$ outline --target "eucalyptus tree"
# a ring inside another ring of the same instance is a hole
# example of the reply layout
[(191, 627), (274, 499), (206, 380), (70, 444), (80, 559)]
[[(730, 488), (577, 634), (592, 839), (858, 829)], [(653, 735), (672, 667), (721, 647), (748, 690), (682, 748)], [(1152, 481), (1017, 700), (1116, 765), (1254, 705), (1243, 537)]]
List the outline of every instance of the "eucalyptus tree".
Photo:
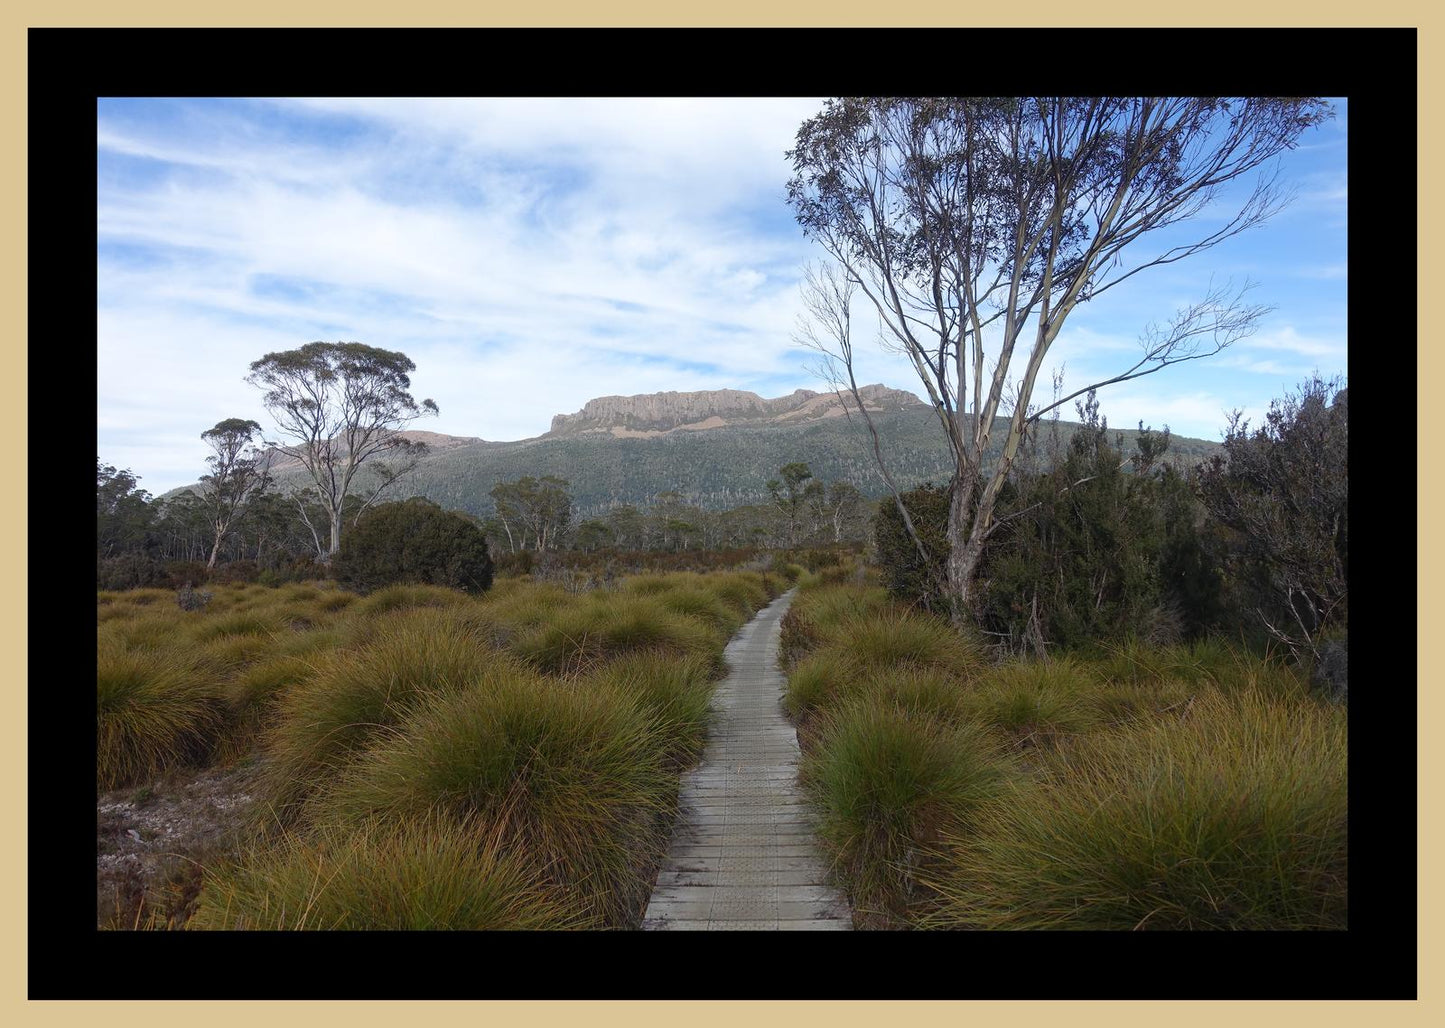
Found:
[(260, 424), (253, 420), (232, 418), (221, 421), (200, 436), (214, 451), (206, 460), (212, 472), (201, 478), (203, 498), (213, 539), (207, 566), (214, 567), (223, 541), (233, 524), (250, 503), (266, 489), (271, 480), (269, 472), (270, 456), (257, 449), (255, 442), (262, 430)]
[(286, 440), (274, 444), (280, 453), (299, 461), (313, 482), (329, 523), (329, 545), (323, 557), (327, 560), (339, 550), (345, 502), (364, 463), (373, 473), (372, 485), (362, 494), (357, 517), (404, 474), (413, 469), (427, 448), (402, 436), (400, 431), (418, 418), (438, 415), (438, 407), (431, 398), (418, 402), (411, 396), (409, 375), (416, 365), (403, 353), (376, 348), (357, 342), (312, 342), (294, 350), (270, 353), (251, 364), (247, 381), (265, 391), (264, 402)]
[[(907, 356), (928, 396), (953, 457), (945, 590), (956, 621), (968, 614), (983, 546), (995, 528), (994, 505), (1027, 430), (1039, 416), (1095, 389), (1213, 354), (1251, 332), (1269, 308), (1246, 303), (1244, 286), (1214, 285), (1161, 326), (1144, 329), (1139, 354), (1114, 374), (1038, 406), (1031, 399), (1046, 356), (1073, 310), (1147, 270), (1192, 257), (1268, 219), (1289, 197), (1279, 186), (1276, 158), (1333, 113), (1320, 98), (958, 97), (954, 98), (838, 98), (801, 126), (793, 149), (789, 201), (805, 234), (820, 244), (831, 263), (811, 273), (803, 295), (810, 315), (801, 332), (854, 397), (874, 437), (875, 455), (883, 466), (876, 432), (854, 378), (853, 300), (859, 296), (883, 343)], [(1000, 456), (990, 469), (984, 464), (997, 416), (1008, 416)], [(915, 548), (925, 549), (886, 467), (881, 467)], [(1227, 186), (1247, 175), (1255, 184), (1226, 206)], [(1181, 225), (1207, 210), (1220, 216), (1199, 220), (1192, 235)]]

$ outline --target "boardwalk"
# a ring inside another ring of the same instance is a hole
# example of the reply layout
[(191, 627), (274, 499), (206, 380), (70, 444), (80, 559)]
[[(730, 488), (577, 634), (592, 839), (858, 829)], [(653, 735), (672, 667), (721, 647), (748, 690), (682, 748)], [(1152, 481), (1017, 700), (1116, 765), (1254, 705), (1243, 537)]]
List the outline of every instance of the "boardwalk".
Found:
[(680, 822), (641, 925), (646, 930), (847, 930), (853, 927), (847, 901), (838, 890), (825, 884), (825, 867), (814, 844), (808, 809), (795, 780), (799, 753), (795, 732), (779, 706), (785, 681), (776, 664), (781, 620), (794, 595), (791, 591), (773, 602), (737, 634), (725, 651), (732, 672), (719, 686), (713, 702), (717, 715), (701, 765), (682, 779)]

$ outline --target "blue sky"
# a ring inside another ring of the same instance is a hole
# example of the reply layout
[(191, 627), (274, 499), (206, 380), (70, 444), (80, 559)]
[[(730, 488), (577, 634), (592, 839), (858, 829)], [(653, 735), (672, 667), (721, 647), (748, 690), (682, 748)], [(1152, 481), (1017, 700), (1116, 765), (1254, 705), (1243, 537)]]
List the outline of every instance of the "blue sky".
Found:
[[(98, 449), (102, 461), (131, 469), (154, 494), (195, 481), (205, 469), (201, 433), (226, 417), (252, 418), (271, 428), (258, 391), (243, 381), (251, 360), (317, 340), (354, 340), (407, 354), (417, 364), (413, 393), (436, 400), (442, 414), (414, 427), (499, 441), (535, 436), (594, 396), (737, 387), (771, 396), (826, 386), (812, 370), (817, 355), (796, 343), (803, 265), (821, 254), (802, 236), (785, 201), (789, 149), (800, 122), (821, 110), (821, 99), (786, 99), (291, 100), (115, 99), (98, 103)], [(1101, 391), (1101, 410), (1116, 427), (1167, 423), (1178, 434), (1218, 440), (1232, 408), (1258, 420), (1270, 401), (1317, 370), (1327, 377), (1346, 370), (1347, 104), (1339, 100), (1336, 119), (1307, 135), (1280, 168), (1297, 198), (1270, 222), (1180, 264), (1149, 270), (1073, 313), (1045, 366), (1063, 365), (1068, 391), (1127, 367), (1142, 329), (1202, 295), (1211, 280), (1256, 281), (1250, 301), (1274, 307), (1254, 335), (1218, 355)], [(861, 378), (921, 393), (911, 370), (899, 359), (862, 344)]]

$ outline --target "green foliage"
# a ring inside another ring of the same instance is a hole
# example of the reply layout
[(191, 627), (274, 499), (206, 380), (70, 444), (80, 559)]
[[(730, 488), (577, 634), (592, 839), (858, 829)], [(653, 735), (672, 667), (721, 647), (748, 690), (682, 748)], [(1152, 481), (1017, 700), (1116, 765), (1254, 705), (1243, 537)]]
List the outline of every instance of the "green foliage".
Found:
[(363, 648), (322, 654), (314, 674), (279, 697), (276, 721), (266, 741), (272, 759), (264, 786), (282, 823), (294, 821), (307, 797), (346, 767), (358, 750), (402, 721), (407, 712), (429, 695), (454, 693), (469, 687), (485, 672), (495, 672), (506, 660), (444, 610), (420, 610), (391, 615)]
[(948, 610), (946, 587), (946, 563), (951, 549), (947, 534), (951, 491), (926, 483), (899, 496), (928, 558), (920, 554), (895, 503), (889, 498), (881, 502), (872, 523), (872, 528), (878, 562), (883, 571), (885, 584), (894, 597), (936, 612)]
[(1272, 403), (1263, 426), (1252, 433), (1236, 412), (1225, 435), (1224, 452), (1200, 468), (1199, 489), (1205, 506), (1228, 533), (1223, 558), (1226, 571), (1239, 590), (1239, 606), (1298, 658), (1318, 658), (1316, 640), (1347, 625), (1348, 519), (1348, 455), (1347, 392), (1340, 380), (1322, 381), (1317, 375), (1294, 392)]
[(549, 674), (564, 675), (588, 672), (621, 655), (649, 651), (676, 657), (713, 655), (712, 660), (720, 662), (721, 641), (710, 626), (694, 618), (673, 612), (656, 596), (619, 594), (593, 595), (576, 604), (557, 610), (546, 622), (511, 644), (511, 651), (535, 667)]
[(493, 568), (484, 533), (476, 523), (465, 515), (446, 511), (427, 500), (416, 498), (383, 504), (366, 512), (349, 532), (333, 562), (337, 581), (365, 593), (398, 583), (418, 583), (449, 587), (476, 594), (491, 587)]

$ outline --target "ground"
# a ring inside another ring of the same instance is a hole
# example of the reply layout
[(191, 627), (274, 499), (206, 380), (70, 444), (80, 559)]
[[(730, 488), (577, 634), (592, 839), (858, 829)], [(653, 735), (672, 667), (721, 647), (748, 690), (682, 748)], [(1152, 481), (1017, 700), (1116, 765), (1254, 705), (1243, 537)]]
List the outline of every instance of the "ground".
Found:
[(102, 794), (97, 802), (97, 925), (102, 928), (175, 927), (185, 923), (203, 881), (202, 865), (231, 848), (254, 803), (254, 784), (260, 768), (252, 761), (240, 765), (175, 775), (147, 784)]

